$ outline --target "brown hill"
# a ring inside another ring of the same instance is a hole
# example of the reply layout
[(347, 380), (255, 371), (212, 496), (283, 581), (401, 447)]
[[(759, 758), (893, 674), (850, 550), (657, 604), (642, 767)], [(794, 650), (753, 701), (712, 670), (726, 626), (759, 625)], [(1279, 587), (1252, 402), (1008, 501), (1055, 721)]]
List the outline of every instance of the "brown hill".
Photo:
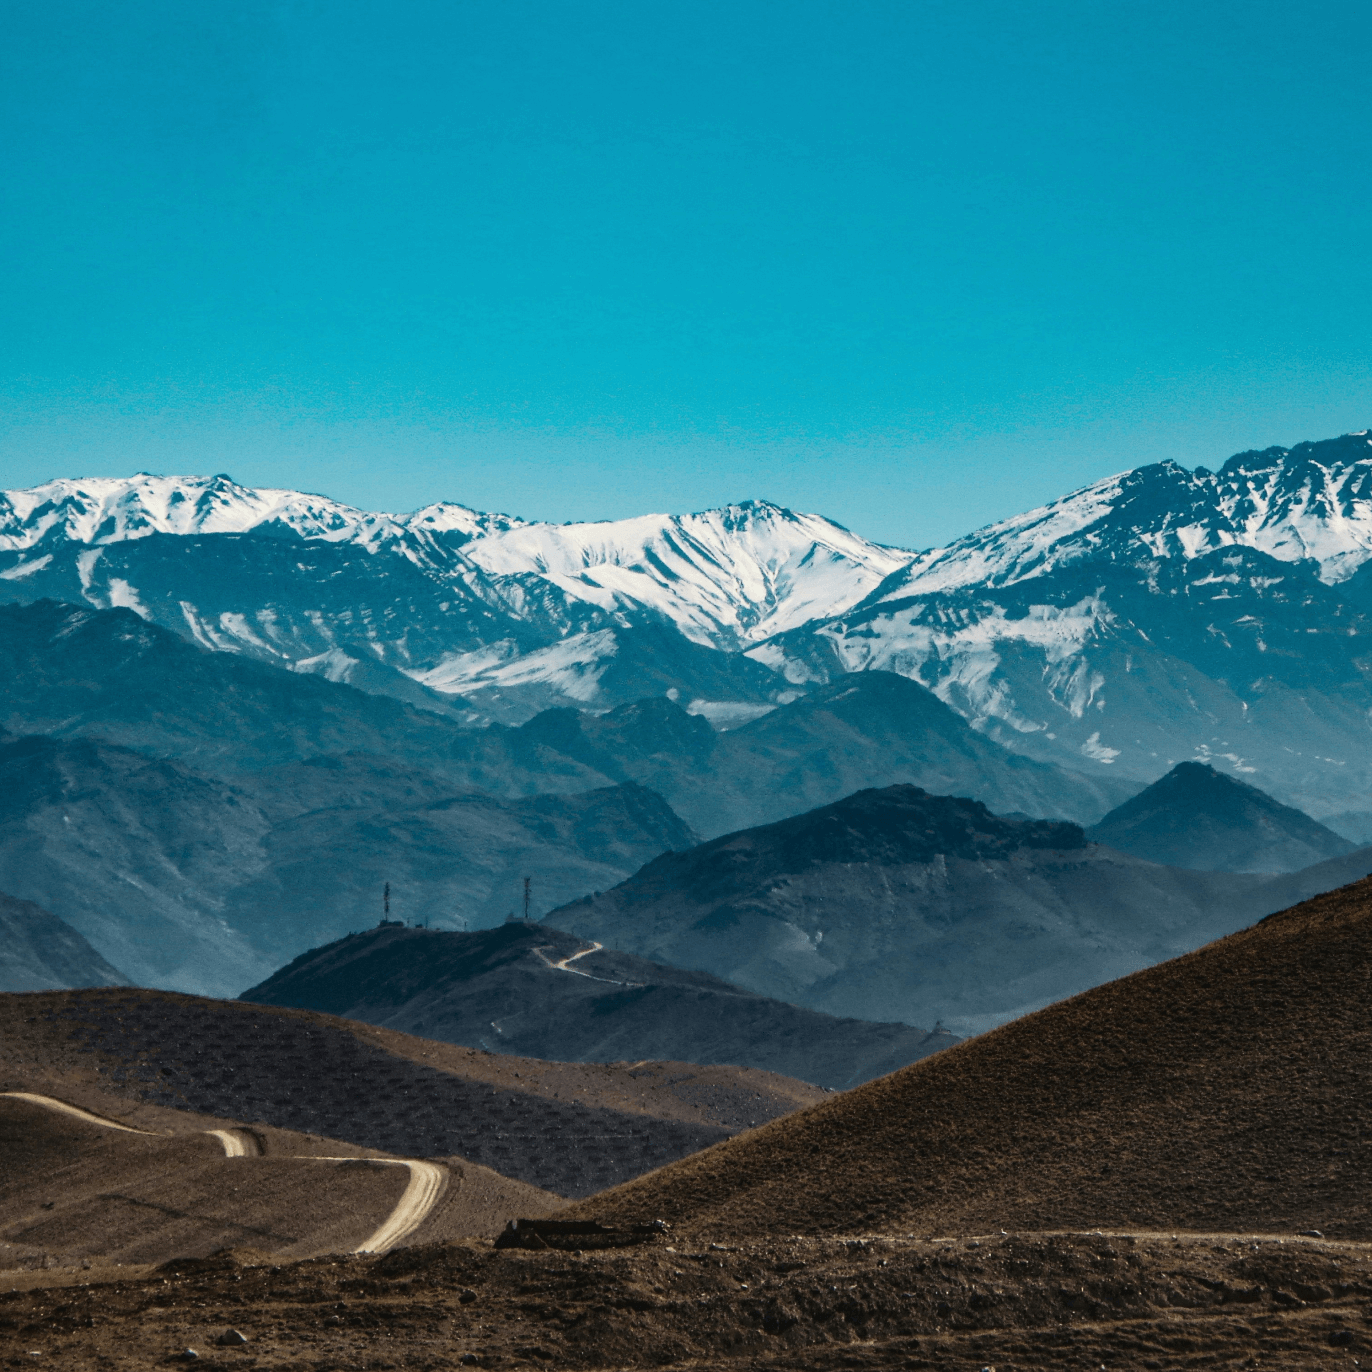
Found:
[(37, 1091), (65, 1098), (101, 1114), (118, 1114), (133, 1104), (152, 1105), (334, 1139), (405, 1158), (458, 1158), (562, 1196), (585, 1196), (825, 1097), (821, 1089), (764, 1071), (677, 1063), (581, 1064), (541, 1062), (442, 1044), (324, 1014), (135, 989), (96, 990), (0, 996), (0, 1091)]
[(1372, 1027), (1366, 1012), (1372, 974), (1372, 878), (1303, 903), (1186, 956), (1095, 989), (578, 1206), (573, 1212), (610, 1220), (663, 1217), (687, 1233), (969, 1233), (1027, 1229), (1318, 1230), (1334, 1238), (1372, 1238), (1372, 1143), (1361, 1119), (1372, 1096)]
[[(148, 1264), (203, 1256), (228, 1247), (286, 1259), (353, 1250), (374, 1237), (402, 1199), (411, 1173), (386, 1155), (330, 1140), (271, 1129), (243, 1130), (228, 1121), (147, 1107), (136, 1110), (138, 1123), (77, 1117), (36, 1099), (0, 1094), (0, 1154), (6, 1162), (0, 1184), (0, 1267), (13, 1271)], [(498, 1232), (510, 1218), (525, 1212), (546, 1213), (561, 1204), (556, 1197), (453, 1158), (439, 1168), (442, 1190), (405, 1242)], [(236, 1155), (227, 1153), (224, 1135), (229, 1135)]]

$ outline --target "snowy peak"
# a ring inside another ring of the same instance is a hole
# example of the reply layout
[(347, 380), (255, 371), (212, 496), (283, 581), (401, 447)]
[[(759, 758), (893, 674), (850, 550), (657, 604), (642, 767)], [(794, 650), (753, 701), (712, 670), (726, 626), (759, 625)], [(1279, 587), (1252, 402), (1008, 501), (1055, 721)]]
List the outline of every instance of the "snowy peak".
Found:
[(488, 515), (448, 501), (405, 515), (363, 511), (323, 496), (284, 489), (243, 487), (226, 476), (159, 476), (141, 473), (128, 478), (58, 479), (33, 488), (0, 492), (0, 548), (23, 550), (49, 538), (105, 546), (158, 533), (177, 535), (240, 533), (259, 530), (330, 542), (354, 541), (371, 548), (411, 531), (454, 545), (523, 523), (508, 515)]
[(1372, 438), (1365, 432), (1326, 441), (1236, 455), (1215, 474), (1202, 466), (1191, 472), (1170, 461), (1141, 467), (1088, 485), (1054, 502), (981, 529), (948, 546), (919, 555), (878, 594), (884, 600), (977, 587), (1003, 587), (1047, 574), (1080, 559), (1137, 561), (1149, 558), (1190, 558), (1236, 545), (1264, 552), (1281, 561), (1315, 560), (1326, 583), (1344, 580), (1372, 556)]
[(6, 491), (0, 498), (0, 547), (23, 550), (51, 537), (86, 544), (110, 544), (161, 533), (180, 535), (244, 532), (273, 522), (306, 538), (348, 539), (364, 527), (390, 517), (370, 515), (323, 497), (285, 490), (245, 488), (226, 476), (163, 477), (141, 473), (129, 478), (60, 479), (26, 490)]
[(718, 647), (735, 647), (848, 609), (914, 556), (908, 552), (870, 543), (821, 516), (795, 513), (770, 503), (749, 501), (691, 515), (650, 515), (621, 521), (570, 525), (530, 524), (492, 535), (465, 549), (471, 560), (494, 576), (539, 576), (558, 586), (569, 598), (588, 602), (613, 615), (645, 610), (673, 622), (691, 640)]

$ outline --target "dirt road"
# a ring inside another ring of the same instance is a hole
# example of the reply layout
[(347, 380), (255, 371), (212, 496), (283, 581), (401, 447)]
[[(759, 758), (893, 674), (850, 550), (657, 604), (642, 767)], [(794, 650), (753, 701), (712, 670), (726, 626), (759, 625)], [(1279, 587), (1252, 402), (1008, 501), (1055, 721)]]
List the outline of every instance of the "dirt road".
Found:
[[(448, 1171), (439, 1164), (409, 1159), (368, 1159), (329, 1157), (302, 1159), (323, 1162), (354, 1162), (365, 1161), (384, 1166), (403, 1166), (409, 1169), (409, 1180), (398, 1202), (383, 1224), (353, 1251), (359, 1253), (382, 1254), (413, 1234), (430, 1214), (448, 1184)], [(18, 1099), (99, 1127), (151, 1137), (161, 1136), (119, 1123), (55, 1098), (29, 1092), (3, 1092), (0, 1096)], [(236, 1128), (201, 1130), (220, 1141), (226, 1158), (249, 1158), (262, 1156), (262, 1146), (252, 1131)]]

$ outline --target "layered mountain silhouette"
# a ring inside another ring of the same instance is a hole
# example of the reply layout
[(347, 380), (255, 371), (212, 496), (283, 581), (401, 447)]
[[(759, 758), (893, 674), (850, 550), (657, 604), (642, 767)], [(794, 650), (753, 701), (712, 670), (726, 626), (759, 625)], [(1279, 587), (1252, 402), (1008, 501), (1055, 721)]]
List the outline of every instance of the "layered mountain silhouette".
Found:
[(892, 673), (857, 673), (724, 734), (665, 695), (621, 707), (601, 717), (566, 708), (545, 712), (522, 727), (463, 728), (456, 721), (342, 684), (196, 646), (124, 609), (97, 612), (47, 601), (0, 608), (0, 718), (15, 732), (95, 737), (226, 778), (322, 756), (349, 753), (375, 755), (383, 768), (416, 767), (443, 779), (450, 791), (471, 790), (502, 797), (586, 790), (631, 780), (659, 791), (698, 832), (710, 836), (839, 798), (863, 783), (901, 781), (976, 795), (993, 808), (1095, 821), (1131, 791), (1127, 784), (1025, 759), (982, 737), (921, 685)]
[(33, 902), (19, 900), (0, 892), (0, 992), (32, 992), (72, 987), (129, 986), (127, 978), (103, 958), (77, 931)]
[(1320, 1232), (1331, 1239), (1372, 1238), (1372, 1162), (1352, 1102), (1372, 1092), (1372, 1033), (1364, 1010), (1372, 981), (1372, 880), (1364, 880), (1285, 911), (1196, 952), (1072, 998), (769, 1127), (594, 1199), (594, 1214), (607, 1223), (661, 1216), (684, 1238), (699, 1234), (980, 1234), (1024, 1230), (1188, 1231), (1213, 1234)]
[(376, 923), (384, 885), (390, 882), (397, 916), (417, 921), (495, 923), (522, 908), (523, 879), (530, 877), (533, 913), (618, 881), (667, 848), (690, 846), (694, 836), (659, 796), (633, 784), (505, 801), (470, 791), (454, 795), (452, 784), (430, 773), (372, 758), (324, 758), (249, 774), (238, 785), (92, 738), (60, 739), (31, 735), (0, 742), (0, 886), (61, 916), (118, 968), (141, 984), (232, 995), (258, 981), (302, 949)]
[(1107, 775), (1090, 777), (1056, 766), (1047, 769), (984, 738), (921, 684), (893, 672), (871, 671), (846, 675), (752, 721), (722, 733), (665, 698), (635, 702), (601, 715), (569, 710), (548, 711), (532, 720), (519, 732), (605, 775), (628, 775), (661, 792), (701, 835), (711, 836), (787, 816), (873, 785), (910, 782), (938, 794), (973, 794), (994, 810), (1083, 819), (1118, 799), (1129, 784)]
[(663, 854), (621, 885), (549, 913), (547, 923), (641, 956), (710, 973), (764, 994), (834, 1014), (946, 1026), (956, 1033), (979, 1032), (1005, 1020), (1203, 944), (1312, 893), (1329, 890), (1372, 871), (1372, 850), (1361, 850), (1283, 877), (1193, 871), (1164, 866), (1091, 842), (1075, 824), (1002, 819), (976, 801), (929, 794), (916, 786), (870, 789), (803, 815), (716, 839), (682, 853)]
[(442, 503), (407, 515), (359, 511), (322, 496), (241, 487), (224, 475), (61, 480), (0, 495), (0, 600), (55, 598), (104, 609), (121, 606), (201, 646), (396, 696), (463, 721), (521, 723), (548, 705), (604, 711), (650, 694), (673, 693), (687, 710), (730, 725), (857, 671), (891, 670), (927, 686), (979, 731), (1016, 752), (1138, 787), (1155, 779), (1163, 758), (1202, 757), (1359, 838), (1372, 814), (1372, 746), (1364, 726), (1372, 695), (1363, 667), (1372, 611), (1372, 436), (1363, 433), (1237, 454), (1215, 469), (1157, 462), (1095, 482), (1055, 501), (920, 553), (877, 545), (823, 518), (752, 500), (696, 514), (557, 526)]
[(1198, 870), (1269, 873), (1294, 871), (1352, 851), (1355, 845), (1298, 810), (1279, 803), (1260, 789), (1199, 762), (1182, 762), (1162, 778), (1114, 810), (1087, 831), (1089, 838), (1154, 862)]
[(953, 1036), (903, 1025), (836, 1018), (752, 994), (702, 972), (688, 972), (589, 944), (563, 931), (520, 921), (477, 934), (443, 933), (387, 925), (308, 952), (239, 998), (244, 1001), (322, 1011), (450, 1043), (544, 1059), (587, 1062), (656, 1059), (760, 1068), (832, 1088), (846, 1088), (885, 1074), (956, 1041)]

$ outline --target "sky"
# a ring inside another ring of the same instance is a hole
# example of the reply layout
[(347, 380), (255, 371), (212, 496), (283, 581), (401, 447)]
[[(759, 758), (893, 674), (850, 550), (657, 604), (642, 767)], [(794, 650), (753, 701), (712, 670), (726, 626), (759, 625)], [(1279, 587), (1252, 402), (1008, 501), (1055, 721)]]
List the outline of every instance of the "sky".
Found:
[(407, 510), (439, 498), (556, 521), (699, 509), (753, 496), (823, 513), (876, 540), (925, 548), (1121, 469), (1164, 458), (1216, 467), (1229, 453), (1372, 426), (1372, 128), (1365, 99), (1372, 7), (1349, 3), (1142, 3), (618, 0), (220, 0), (51, 0), (8, 9), (0, 69), (0, 488), (66, 476), (225, 471), (243, 483), (315, 490), (369, 508)]

